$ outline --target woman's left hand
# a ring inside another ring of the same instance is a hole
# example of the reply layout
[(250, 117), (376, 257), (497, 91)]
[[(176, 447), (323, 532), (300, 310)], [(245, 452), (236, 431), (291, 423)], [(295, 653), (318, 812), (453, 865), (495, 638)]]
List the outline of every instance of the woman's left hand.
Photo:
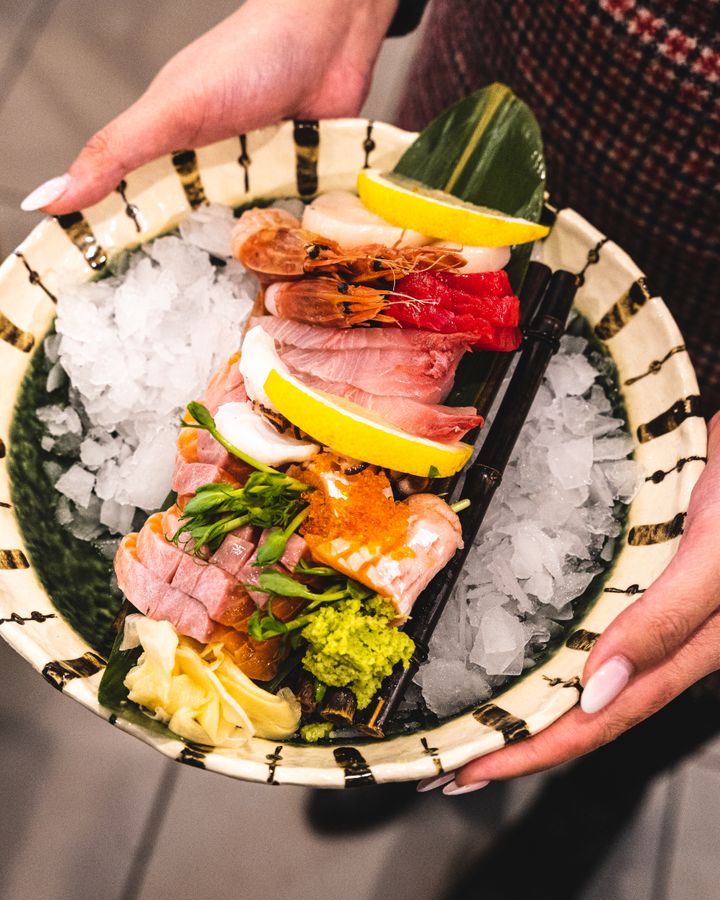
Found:
[[(581, 703), (539, 734), (471, 762), (456, 772), (454, 781), (444, 787), (447, 794), (471, 792), (492, 780), (504, 780), (544, 770), (580, 756), (608, 743), (664, 706), (698, 680), (720, 668), (720, 412), (709, 425), (708, 463), (692, 493), (685, 528), (677, 553), (663, 574), (609, 626), (595, 646), (585, 666)], [(442, 779), (433, 779), (433, 788)]]

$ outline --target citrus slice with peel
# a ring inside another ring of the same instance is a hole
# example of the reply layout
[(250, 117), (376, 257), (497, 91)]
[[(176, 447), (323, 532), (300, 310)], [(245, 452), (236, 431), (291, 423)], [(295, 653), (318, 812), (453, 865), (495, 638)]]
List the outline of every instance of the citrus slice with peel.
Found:
[(430, 188), (415, 180), (374, 169), (362, 169), (358, 175), (357, 186), (358, 195), (367, 208), (394, 225), (423, 233), (442, 240), (477, 246), (501, 246), (522, 244), (547, 236), (549, 228), (524, 219), (509, 216), (499, 211), (475, 205), (443, 191)]
[(318, 442), (343, 455), (382, 467), (420, 476), (428, 476), (431, 471), (438, 477), (450, 476), (461, 469), (472, 453), (472, 447), (464, 442), (442, 443), (419, 437), (391, 426), (362, 407), (342, 398), (308, 387), (291, 375), (273, 368), (269, 372), (262, 388), (274, 407), (291, 422)]

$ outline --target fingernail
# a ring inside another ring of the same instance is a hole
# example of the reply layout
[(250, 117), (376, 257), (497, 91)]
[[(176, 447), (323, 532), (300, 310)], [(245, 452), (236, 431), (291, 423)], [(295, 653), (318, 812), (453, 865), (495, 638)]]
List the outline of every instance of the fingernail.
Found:
[(46, 181), (34, 190), (21, 202), (20, 207), (23, 211), (34, 211), (44, 207), (56, 200), (67, 190), (71, 179), (69, 174), (65, 174)]
[(416, 788), (417, 792), (426, 792), (446, 784), (454, 779), (454, 773), (445, 773), (440, 775), (439, 775), (419, 781)]
[(629, 660), (622, 656), (615, 656), (606, 661), (591, 677), (584, 688), (581, 699), (581, 707), (584, 712), (590, 714), (600, 711), (617, 697), (627, 684), (633, 672), (633, 667)]
[(443, 789), (443, 794), (450, 796), (454, 796), (468, 793), (479, 790), (487, 786), (491, 782), (488, 780), (482, 781), (462, 786), (457, 785), (453, 779), (452, 783), (446, 785)]

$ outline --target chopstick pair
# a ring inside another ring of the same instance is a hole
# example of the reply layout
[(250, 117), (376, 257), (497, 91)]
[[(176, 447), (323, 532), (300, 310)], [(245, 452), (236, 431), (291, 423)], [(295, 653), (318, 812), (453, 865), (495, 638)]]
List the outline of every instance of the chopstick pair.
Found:
[[(397, 666), (355, 725), (363, 732), (377, 738), (384, 737), (387, 724), (395, 712), (420, 665), (427, 659), (429, 642), (467, 559), (491, 501), (497, 489), (552, 355), (557, 352), (577, 288), (576, 276), (560, 269), (551, 276), (548, 267), (531, 262), (521, 294), (525, 337), (521, 348), (518, 362), (498, 411), (475, 461), (467, 470), (462, 487), (462, 494), (471, 501), (470, 507), (461, 514), (463, 546), (444, 569), (436, 575), (417, 600), (405, 630), (415, 643), (416, 648), (408, 667)], [(497, 353), (491, 361), (478, 400), (480, 415), (487, 415), (511, 363), (512, 355)], [(458, 488), (459, 476), (455, 476), (448, 485), (449, 501)]]

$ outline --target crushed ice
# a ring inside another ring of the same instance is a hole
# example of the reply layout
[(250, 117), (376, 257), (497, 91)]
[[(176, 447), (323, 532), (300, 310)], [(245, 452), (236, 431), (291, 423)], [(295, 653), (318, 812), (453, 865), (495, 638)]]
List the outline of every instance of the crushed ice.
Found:
[(616, 501), (628, 503), (639, 486), (640, 468), (631, 457), (632, 440), (623, 429), (623, 420), (615, 418), (603, 387), (596, 382), (605, 362), (598, 354), (587, 355), (585, 339), (569, 335), (563, 338), (560, 353), (552, 360), (507, 469), (457, 587), (430, 642), (430, 657), (416, 677), (429, 708), (442, 717), (486, 698), (509, 677), (521, 674), (532, 662), (533, 654), (557, 634), (572, 615), (572, 601), (581, 595), (612, 558), (621, 525), (616, 515)]
[(117, 274), (103, 280), (69, 288), (59, 294), (56, 333), (45, 340), (44, 350), (51, 365), (46, 389), (51, 392), (70, 378), (70, 406), (48, 405), (37, 410), (45, 428), (42, 448), (73, 461), (69, 467), (45, 468), (62, 496), (57, 512), (58, 520), (82, 540), (96, 539), (105, 527), (117, 535), (129, 531), (137, 508), (148, 513), (160, 507), (169, 491), (180, 412), (189, 398), (200, 398), (213, 371), (239, 346), (243, 325), (251, 309), (257, 282), (230, 255), (230, 233), (234, 222), (232, 209), (209, 205), (192, 214), (180, 227), (180, 234), (161, 237), (121, 261)]
[[(148, 512), (160, 507), (169, 489), (180, 410), (191, 396), (201, 397), (212, 372), (236, 349), (255, 294), (255, 282), (229, 254), (232, 211), (211, 205), (198, 210), (180, 226), (180, 236), (161, 237), (127, 257), (116, 276), (63, 291), (59, 296), (56, 334), (47, 337), (44, 347), (49, 363), (48, 393), (70, 380), (70, 406), (49, 405), (37, 410), (45, 429), (42, 448), (72, 461), (69, 467), (47, 460), (45, 470), (62, 495), (57, 508), (57, 520), (80, 538), (94, 541), (105, 529), (118, 535), (130, 531), (136, 509)], [(621, 527), (615, 513), (616, 501), (629, 502), (639, 485), (639, 466), (629, 457), (633, 447), (597, 378), (604, 372), (605, 360), (587, 356), (585, 339), (566, 335), (546, 375), (465, 570), (430, 643), (430, 659), (416, 677), (429, 708), (443, 717), (486, 698), (509, 677), (520, 673), (532, 663), (532, 657), (572, 616), (572, 603), (611, 559)], [(116, 543), (103, 538), (110, 558)]]

